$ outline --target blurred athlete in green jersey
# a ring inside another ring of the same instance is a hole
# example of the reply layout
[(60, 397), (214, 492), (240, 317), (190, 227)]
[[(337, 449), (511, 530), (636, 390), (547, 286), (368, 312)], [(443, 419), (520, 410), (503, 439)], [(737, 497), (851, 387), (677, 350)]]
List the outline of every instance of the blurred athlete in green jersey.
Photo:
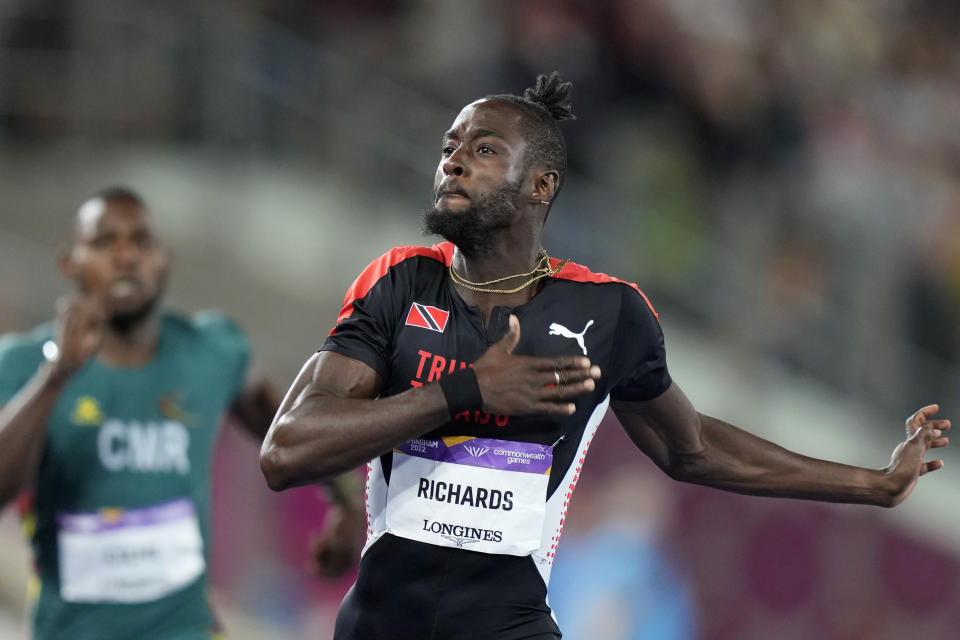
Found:
[[(73, 243), (60, 261), (61, 272), (76, 283), (77, 295), (58, 304), (56, 320), (27, 334), (3, 337), (0, 346), (0, 507), (27, 490), (33, 493), (32, 507), (25, 520), (32, 537), (38, 583), (33, 620), (35, 640), (127, 639), (178, 640), (209, 639), (218, 632), (207, 598), (209, 550), (209, 467), (216, 429), (225, 410), (261, 441), (282, 397), (267, 380), (247, 380), (249, 345), (244, 333), (226, 317), (212, 312), (188, 316), (163, 311), (160, 306), (168, 273), (168, 258), (156, 236), (143, 200), (132, 191), (114, 188), (103, 191), (79, 207)], [(326, 573), (342, 572), (352, 563), (365, 522), (358, 498), (342, 486), (331, 492), (340, 508), (316, 551)]]

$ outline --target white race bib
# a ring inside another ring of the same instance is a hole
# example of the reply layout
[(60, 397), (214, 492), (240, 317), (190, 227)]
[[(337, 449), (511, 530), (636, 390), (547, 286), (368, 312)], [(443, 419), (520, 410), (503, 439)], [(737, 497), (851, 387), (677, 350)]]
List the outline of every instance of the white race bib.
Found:
[(134, 603), (154, 600), (187, 586), (201, 575), (205, 568), (203, 545), (196, 512), (191, 500), (184, 498), (148, 507), (133, 509), (104, 509), (94, 513), (62, 513), (58, 515), (59, 532), (58, 536), (61, 598), (69, 602), (99, 602)]
[(387, 497), (386, 518), (387, 531), (402, 537), (441, 546), (460, 548), (489, 553), (525, 556), (539, 549), (544, 517), (547, 486), (552, 462), (552, 446), (540, 444), (471, 437), (449, 437), (438, 439), (413, 439), (394, 450)]

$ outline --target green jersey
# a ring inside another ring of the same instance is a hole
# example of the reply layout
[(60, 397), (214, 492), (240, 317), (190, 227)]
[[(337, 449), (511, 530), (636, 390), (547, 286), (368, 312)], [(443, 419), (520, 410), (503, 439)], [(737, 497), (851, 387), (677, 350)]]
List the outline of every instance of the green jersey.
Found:
[[(162, 316), (156, 355), (147, 365), (135, 368), (114, 368), (94, 358), (68, 381), (49, 418), (45, 446), (34, 488), (31, 539), (40, 586), (34, 613), (35, 640), (136, 639), (177, 640), (210, 639), (214, 621), (207, 602), (207, 568), (209, 557), (209, 468), (214, 439), (221, 416), (242, 388), (249, 354), (249, 343), (237, 326), (219, 314), (206, 313), (190, 318), (168, 313)], [(50, 324), (26, 334), (0, 338), (0, 406), (6, 403), (29, 381), (43, 361), (42, 345), (53, 336)]]

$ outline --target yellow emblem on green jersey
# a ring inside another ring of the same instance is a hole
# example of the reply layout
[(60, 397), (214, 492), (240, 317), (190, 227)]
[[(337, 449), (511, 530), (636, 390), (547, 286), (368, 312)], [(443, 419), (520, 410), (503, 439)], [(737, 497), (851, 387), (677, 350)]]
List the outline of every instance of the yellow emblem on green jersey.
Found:
[(101, 424), (104, 420), (104, 416), (96, 399), (90, 396), (82, 396), (77, 399), (77, 402), (71, 415), (71, 421), (75, 424), (83, 426), (96, 426)]
[(173, 391), (159, 398), (158, 403), (158, 408), (161, 414), (166, 418), (174, 421), (179, 422), (185, 426), (192, 426), (196, 422), (193, 415), (185, 411), (182, 407), (182, 393), (177, 391)]

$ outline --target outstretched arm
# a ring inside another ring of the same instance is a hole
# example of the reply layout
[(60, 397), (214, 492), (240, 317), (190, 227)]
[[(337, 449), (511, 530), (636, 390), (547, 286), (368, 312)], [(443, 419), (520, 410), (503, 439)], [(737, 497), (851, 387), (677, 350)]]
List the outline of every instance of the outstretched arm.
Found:
[[(262, 446), (260, 460), (268, 485), (275, 490), (324, 480), (354, 468), (390, 450), (399, 444), (428, 432), (450, 420), (450, 412), (440, 384), (431, 383), (385, 398), (377, 399), (384, 385), (378, 374), (365, 363), (331, 352), (319, 352), (309, 359), (288, 392)], [(473, 367), (486, 411), (499, 414), (539, 413), (568, 415), (576, 409), (571, 398), (593, 389), (600, 370), (583, 357), (539, 358), (511, 354), (520, 338), (519, 321), (511, 316), (509, 330), (502, 340), (489, 348)], [(556, 380), (564, 380), (563, 386), (547, 388)]]
[(800, 455), (715, 418), (697, 412), (675, 382), (664, 394), (653, 400), (642, 402), (613, 401), (612, 408), (629, 436), (658, 466), (674, 479), (747, 494), (888, 506), (899, 504), (909, 495), (920, 476), (941, 467), (942, 460), (923, 461), (927, 449), (946, 446), (949, 440), (941, 434), (951, 426), (949, 420), (929, 420), (938, 410), (937, 404), (924, 407), (907, 420), (907, 439), (894, 450), (890, 464), (883, 469), (869, 469), (827, 461)]

